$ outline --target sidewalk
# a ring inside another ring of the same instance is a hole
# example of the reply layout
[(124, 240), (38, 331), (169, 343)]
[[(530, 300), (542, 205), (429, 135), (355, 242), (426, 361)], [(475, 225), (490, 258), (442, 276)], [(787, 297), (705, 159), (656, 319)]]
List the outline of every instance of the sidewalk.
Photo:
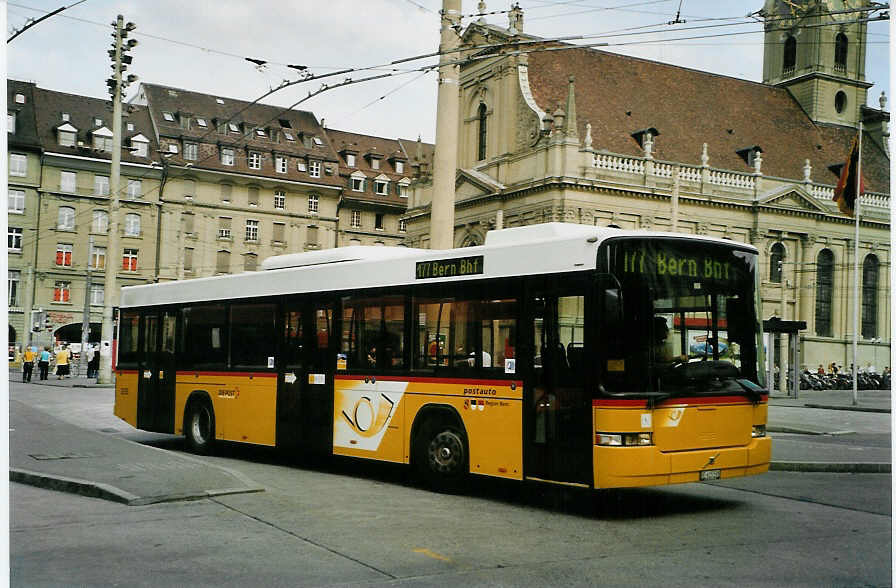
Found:
[[(95, 399), (99, 394), (104, 402), (111, 402), (108, 386), (91, 385), (71, 379), (47, 380), (37, 387), (26, 384), (27, 398), (20, 387), (15, 393), (10, 385), (9, 418), (9, 481), (111, 500), (135, 506), (160, 502), (199, 499), (228, 494), (264, 491), (260, 486), (239, 472), (208, 463), (204, 460), (176, 451), (169, 451), (122, 438), (118, 434), (124, 429), (132, 430)], [(77, 412), (79, 402), (88, 416), (80, 418), (91, 424), (89, 428), (54, 418), (47, 410)], [(65, 394), (60, 399), (60, 388), (75, 388), (81, 386), (84, 394), (94, 394), (89, 407), (75, 394)], [(42, 410), (32, 406), (31, 402), (42, 404)]]
[(820, 408), (834, 410), (844, 410), (891, 413), (891, 390), (857, 390), (857, 404), (853, 404), (853, 390), (800, 390), (798, 398), (794, 398), (778, 391), (770, 397), (770, 405), (777, 406), (797, 406), (809, 408)]

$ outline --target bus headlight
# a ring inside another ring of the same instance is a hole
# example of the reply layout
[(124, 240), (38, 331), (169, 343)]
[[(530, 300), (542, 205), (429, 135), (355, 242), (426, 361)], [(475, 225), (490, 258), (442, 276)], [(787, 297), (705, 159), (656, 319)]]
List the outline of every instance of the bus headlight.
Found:
[(753, 425), (752, 430), (752, 438), (762, 437), (766, 437), (766, 425)]
[(597, 432), (595, 436), (595, 444), (601, 446), (648, 446), (653, 445), (652, 437), (652, 433), (605, 433)]

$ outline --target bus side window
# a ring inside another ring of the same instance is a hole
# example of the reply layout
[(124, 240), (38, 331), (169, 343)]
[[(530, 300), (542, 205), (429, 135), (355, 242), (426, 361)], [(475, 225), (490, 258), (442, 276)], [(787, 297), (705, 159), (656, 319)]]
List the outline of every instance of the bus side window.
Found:
[(128, 367), (133, 368), (137, 367), (139, 335), (139, 320), (140, 316), (138, 312), (128, 311), (122, 311), (119, 326), (118, 359), (117, 365), (123, 367)]

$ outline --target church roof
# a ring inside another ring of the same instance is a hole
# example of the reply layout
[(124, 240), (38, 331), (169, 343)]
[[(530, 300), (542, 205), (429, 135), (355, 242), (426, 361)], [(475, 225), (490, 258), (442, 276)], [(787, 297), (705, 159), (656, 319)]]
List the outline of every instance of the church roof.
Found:
[[(813, 123), (786, 89), (749, 81), (588, 48), (558, 51), (529, 53), (529, 80), (533, 95), (540, 108), (549, 113), (566, 105), (569, 76), (575, 75), (575, 95), (579, 138), (585, 137), (585, 125), (590, 122), (594, 149), (641, 157), (643, 152), (632, 134), (641, 129), (655, 127), (661, 133), (654, 143), (653, 154), (656, 159), (700, 166), (703, 142), (708, 144), (709, 166), (751, 173), (752, 167), (737, 153), (750, 145), (762, 145), (762, 174), (791, 179), (802, 179), (805, 160), (809, 159), (813, 168), (812, 179), (818, 183), (835, 184), (837, 179), (828, 167), (845, 162), (856, 128)], [(889, 193), (889, 159), (876, 143), (867, 138), (863, 143), (863, 173), (868, 191)]]

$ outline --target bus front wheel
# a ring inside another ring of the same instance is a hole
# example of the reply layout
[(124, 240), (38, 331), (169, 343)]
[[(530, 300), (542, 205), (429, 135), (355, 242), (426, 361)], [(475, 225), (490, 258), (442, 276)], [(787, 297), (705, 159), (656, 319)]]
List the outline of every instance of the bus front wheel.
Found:
[(468, 444), (463, 430), (445, 419), (428, 420), (424, 425), (417, 440), (417, 466), (424, 479), (430, 487), (442, 491), (453, 492), (460, 489), (468, 469)]
[(214, 439), (215, 423), (213, 410), (206, 400), (194, 400), (189, 404), (184, 421), (184, 429), (188, 450), (194, 453), (202, 455), (209, 455)]

